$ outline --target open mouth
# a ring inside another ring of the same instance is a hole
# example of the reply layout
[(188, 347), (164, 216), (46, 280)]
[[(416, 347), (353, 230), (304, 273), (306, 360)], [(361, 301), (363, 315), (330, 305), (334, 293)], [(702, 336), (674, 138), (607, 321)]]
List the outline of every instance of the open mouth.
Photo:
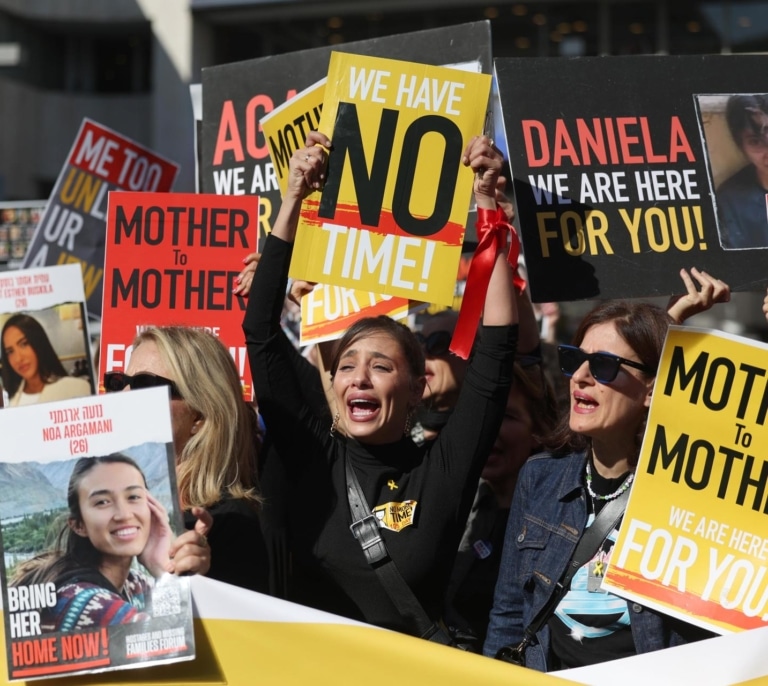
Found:
[(594, 400), (587, 396), (578, 395), (574, 395), (574, 406), (577, 408), (587, 410), (596, 408), (599, 404)]
[(355, 421), (365, 421), (375, 416), (380, 409), (380, 404), (372, 399), (357, 398), (350, 400), (347, 404), (350, 417)]

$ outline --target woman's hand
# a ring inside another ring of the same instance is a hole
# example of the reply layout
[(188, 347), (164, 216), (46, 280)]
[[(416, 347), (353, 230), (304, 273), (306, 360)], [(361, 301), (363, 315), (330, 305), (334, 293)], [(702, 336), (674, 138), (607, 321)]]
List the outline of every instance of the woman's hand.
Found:
[(197, 520), (193, 529), (188, 531), (176, 538), (170, 548), (170, 563), (167, 570), (177, 575), (197, 574), (204, 575), (209, 572), (211, 560), (211, 551), (206, 537), (213, 525), (213, 516), (203, 507), (194, 507), (190, 510)]
[(237, 277), (237, 283), (232, 292), (236, 295), (247, 297), (250, 291), (253, 278), (257, 266), (261, 256), (257, 251), (246, 256), (243, 260), (245, 266)]
[[(711, 308), (716, 303), (726, 302), (730, 301), (730, 287), (723, 281), (695, 268), (691, 268), (690, 275), (685, 269), (681, 269), (680, 274), (687, 290), (687, 294), (670, 298), (667, 308), (668, 313), (676, 323), (680, 324), (693, 315), (703, 312)], [(699, 291), (691, 276), (698, 282), (700, 289)]]
[(169, 524), (167, 512), (161, 503), (147, 492), (147, 500), (151, 514), (150, 533), (147, 543), (138, 558), (139, 562), (156, 578), (168, 571), (169, 555), (173, 534)]
[(462, 163), (472, 169), (475, 174), (474, 185), (473, 187), (477, 206), (486, 209), (496, 209), (496, 191), (498, 178), (501, 170), (503, 158), (501, 153), (493, 144), (490, 138), (484, 135), (473, 137), (465, 149), (462, 158)]
[(295, 151), (291, 157), (289, 164), (288, 185), (272, 230), (272, 235), (286, 242), (293, 243), (295, 239), (301, 208), (301, 201), (313, 191), (321, 189), (324, 185), (328, 156), (327, 150), (331, 148), (331, 142), (326, 136), (313, 130), (308, 134), (305, 147)]
[(310, 131), (307, 137), (305, 147), (295, 150), (289, 162), (290, 168), (286, 196), (302, 199), (314, 191), (322, 188), (324, 184), (328, 157), (327, 152), (331, 144), (326, 136), (316, 131)]
[(303, 280), (292, 280), (287, 298), (298, 306), (301, 306), (301, 299), (306, 295), (314, 290), (316, 283)]

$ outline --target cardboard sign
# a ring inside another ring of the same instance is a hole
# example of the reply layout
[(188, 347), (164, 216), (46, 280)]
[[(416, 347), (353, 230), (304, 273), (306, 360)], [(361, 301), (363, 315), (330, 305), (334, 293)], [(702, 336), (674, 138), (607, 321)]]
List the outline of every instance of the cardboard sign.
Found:
[[(359, 318), (384, 314), (396, 319), (406, 317), (412, 310), (407, 299), (381, 295), (338, 286), (318, 285), (301, 300), (300, 346), (337, 339)], [(262, 126), (269, 148), (281, 193), (285, 193), (290, 159), (294, 151), (304, 146), (307, 133), (306, 123), (311, 116), (319, 122), (325, 91), (325, 78), (287, 101), (262, 118)]]
[[(0, 328), (3, 348), (2, 393), (4, 407), (47, 402), (91, 395), (95, 388), (86, 303), (81, 270), (77, 263), (59, 266), (3, 272), (0, 276)], [(43, 390), (36, 390), (41, 381)]]
[(262, 128), (266, 139), (281, 195), (286, 192), (290, 158), (294, 151), (304, 147), (307, 135), (311, 130), (315, 130), (319, 124), (325, 93), (326, 77), (314, 84), (276, 108), (262, 118)]
[(768, 438), (764, 429), (768, 412), (768, 345), (717, 332), (691, 328), (671, 327), (665, 344), (631, 496), (603, 585), (613, 592), (721, 634), (764, 626), (768, 617), (768, 537), (765, 532), (768, 509)]
[[(195, 657), (189, 579), (159, 572), (150, 551), (158, 527), (155, 517), (166, 517), (171, 536), (183, 531), (176, 489), (168, 389), (158, 388), (0, 411), (0, 465), (9, 486), (0, 506), (0, 528), (4, 558), (2, 570), (6, 652), (9, 679), (16, 680), (128, 668)], [(132, 564), (121, 587), (101, 562), (107, 553), (113, 561), (121, 557)], [(110, 528), (111, 512), (119, 507), (125, 528), (119, 539)], [(67, 500), (70, 486), (78, 493), (79, 522)], [(158, 515), (150, 511), (148, 492), (166, 510)], [(125, 457), (99, 459), (119, 452)], [(152, 570), (137, 562), (140, 557)]]
[(43, 215), (21, 265), (26, 268), (71, 263), (79, 264), (82, 268), (89, 315), (98, 319), (101, 315), (105, 225), (108, 192), (114, 190), (149, 191), (164, 192), (170, 190), (179, 167), (129, 139), (90, 120), (85, 119), (55, 185)]
[[(270, 232), (280, 205), (280, 195), (278, 179), (261, 126), (262, 118), (276, 107), (326, 76), (332, 51), (378, 56), (438, 65), (478, 60), (484, 73), (491, 72), (490, 25), (488, 20), (466, 24), (378, 38), (266, 57), (202, 69), (203, 100), (202, 147), (202, 192), (238, 195), (245, 194), (260, 195), (260, 237)], [(317, 127), (319, 120), (311, 109), (301, 124), (308, 129)]]
[[(768, 57), (755, 55), (719, 56), (664, 56), (563, 59), (552, 58), (496, 59), (495, 64), (523, 243), (533, 299), (538, 302), (602, 298), (662, 296), (680, 292), (679, 269), (694, 266), (726, 281), (734, 291), (763, 290), (768, 282), (762, 250), (727, 250), (713, 202), (715, 190), (733, 170), (723, 143), (735, 148), (724, 122), (724, 108), (712, 109), (712, 96), (725, 100), (732, 93), (768, 92)], [(768, 224), (764, 190), (761, 196), (766, 238), (762, 247), (768, 247)], [(736, 165), (747, 163), (743, 155)]]
[(252, 384), (242, 330), (246, 300), (232, 293), (243, 264), (238, 260), (256, 250), (257, 235), (258, 197), (227, 198), (208, 194), (131, 193), (110, 193), (104, 285), (104, 297), (100, 365), (100, 380), (106, 371), (125, 370), (130, 356), (132, 341), (143, 325), (182, 325), (203, 328), (221, 339), (230, 350), (240, 374), (245, 400), (252, 400)]
[(306, 345), (340, 338), (353, 323), (364, 317), (388, 316), (393, 319), (401, 319), (426, 307), (424, 303), (414, 303), (405, 299), (379, 295), (336, 286), (319, 285), (308, 294), (303, 297), (301, 303), (301, 316), (300, 345)]
[(460, 163), (466, 142), (483, 129), (487, 112), (477, 103), (488, 103), (490, 76), (447, 68), (339, 53), (332, 54), (320, 128), (331, 137), (333, 144), (324, 190), (309, 196), (303, 204), (290, 271), (292, 277), (436, 303), (451, 304), (472, 188), (472, 171)]

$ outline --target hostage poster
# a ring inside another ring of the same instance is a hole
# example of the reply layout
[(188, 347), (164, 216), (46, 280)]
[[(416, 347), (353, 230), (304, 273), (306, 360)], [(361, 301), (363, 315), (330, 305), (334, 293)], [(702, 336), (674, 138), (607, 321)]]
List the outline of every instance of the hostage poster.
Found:
[(2, 393), (2, 406), (14, 407), (92, 395), (95, 389), (88, 320), (81, 269), (76, 263), (35, 269), (7, 271), (0, 274), (0, 336), (2, 343), (0, 374)]
[(128, 365), (133, 339), (144, 326), (182, 325), (204, 329), (220, 339), (228, 347), (238, 369), (245, 399), (252, 400), (252, 384), (242, 330), (246, 299), (233, 293), (245, 256), (256, 251), (258, 206), (258, 196), (225, 197), (209, 194), (142, 193), (110, 192), (107, 228), (100, 366), (100, 379), (107, 371), (125, 371)]
[(565, 59), (556, 58), (496, 59), (495, 64), (523, 244), (534, 302), (582, 299), (668, 295), (680, 291), (679, 269), (695, 266), (727, 282), (733, 291), (763, 290), (768, 282), (764, 266), (768, 237), (768, 207), (765, 190), (755, 180), (756, 169), (749, 159), (746, 135), (759, 144), (768, 130), (762, 124), (768, 117), (768, 96), (738, 100), (739, 96), (768, 93), (768, 57), (755, 55), (717, 56), (649, 56)]
[(168, 388), (154, 388), (0, 411), (0, 430), (4, 438), (0, 447), (0, 538), (3, 550), (2, 577), (8, 679), (17, 680), (119, 669), (195, 657), (189, 579), (166, 573), (169, 540), (183, 531), (176, 488)]
[(470, 71), (340, 53), (332, 53), (320, 129), (328, 132), (334, 146), (328, 160), (327, 181), (322, 191), (312, 193), (303, 203), (290, 270), (291, 277), (439, 304), (452, 305), (472, 187), (473, 171), (461, 164), (461, 156), (469, 138), (483, 131), (490, 91), (490, 76)]
[[(260, 197), (260, 238), (270, 232), (280, 205), (280, 194), (278, 179), (261, 125), (262, 118), (274, 109), (327, 75), (331, 51), (348, 52), (438, 65), (478, 61), (483, 73), (491, 74), (490, 25), (488, 21), (472, 23), (377, 38), (271, 56), (206, 68), (202, 70), (203, 110), (201, 145), (201, 190), (206, 193), (235, 195), (252, 194)], [(320, 112), (312, 109), (298, 113), (292, 128), (302, 145), (307, 130), (318, 128)], [(281, 153), (290, 157), (291, 146), (287, 145)]]
[(177, 165), (159, 156), (143, 146), (89, 119), (84, 119), (23, 260), (23, 268), (72, 263), (81, 265), (90, 318), (99, 319), (101, 315), (105, 228), (108, 194), (112, 190), (153, 191), (164, 192), (170, 190), (178, 169)]
[(768, 616), (768, 539), (765, 519), (768, 514), (768, 438), (764, 429), (768, 412), (768, 345), (718, 332), (692, 328), (671, 327), (664, 347), (631, 496), (602, 586), (617, 594), (715, 632), (727, 633), (765, 626)]

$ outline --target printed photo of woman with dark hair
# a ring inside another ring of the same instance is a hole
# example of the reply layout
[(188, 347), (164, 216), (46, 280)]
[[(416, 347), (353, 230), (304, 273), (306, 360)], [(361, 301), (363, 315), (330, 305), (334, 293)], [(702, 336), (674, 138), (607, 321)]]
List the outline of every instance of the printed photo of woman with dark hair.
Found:
[(68, 374), (54, 348), (48, 335), (40, 322), (36, 318), (24, 313), (17, 313), (7, 319), (2, 328), (2, 347), (0, 354), (3, 387), (11, 407), (86, 396), (93, 392), (91, 384), (86, 378), (72, 376)]
[(46, 588), (56, 599), (48, 604), (40, 615), (40, 632), (65, 632), (141, 622), (151, 619), (151, 597), (155, 581), (167, 573), (186, 574), (208, 571), (207, 540), (192, 530), (175, 539), (165, 508), (148, 490), (145, 475), (135, 460), (119, 452), (104, 456), (79, 458), (76, 462), (69, 480), (67, 495), (68, 514), (58, 531), (54, 547), (17, 566), (9, 583), (9, 595), (16, 588)]

